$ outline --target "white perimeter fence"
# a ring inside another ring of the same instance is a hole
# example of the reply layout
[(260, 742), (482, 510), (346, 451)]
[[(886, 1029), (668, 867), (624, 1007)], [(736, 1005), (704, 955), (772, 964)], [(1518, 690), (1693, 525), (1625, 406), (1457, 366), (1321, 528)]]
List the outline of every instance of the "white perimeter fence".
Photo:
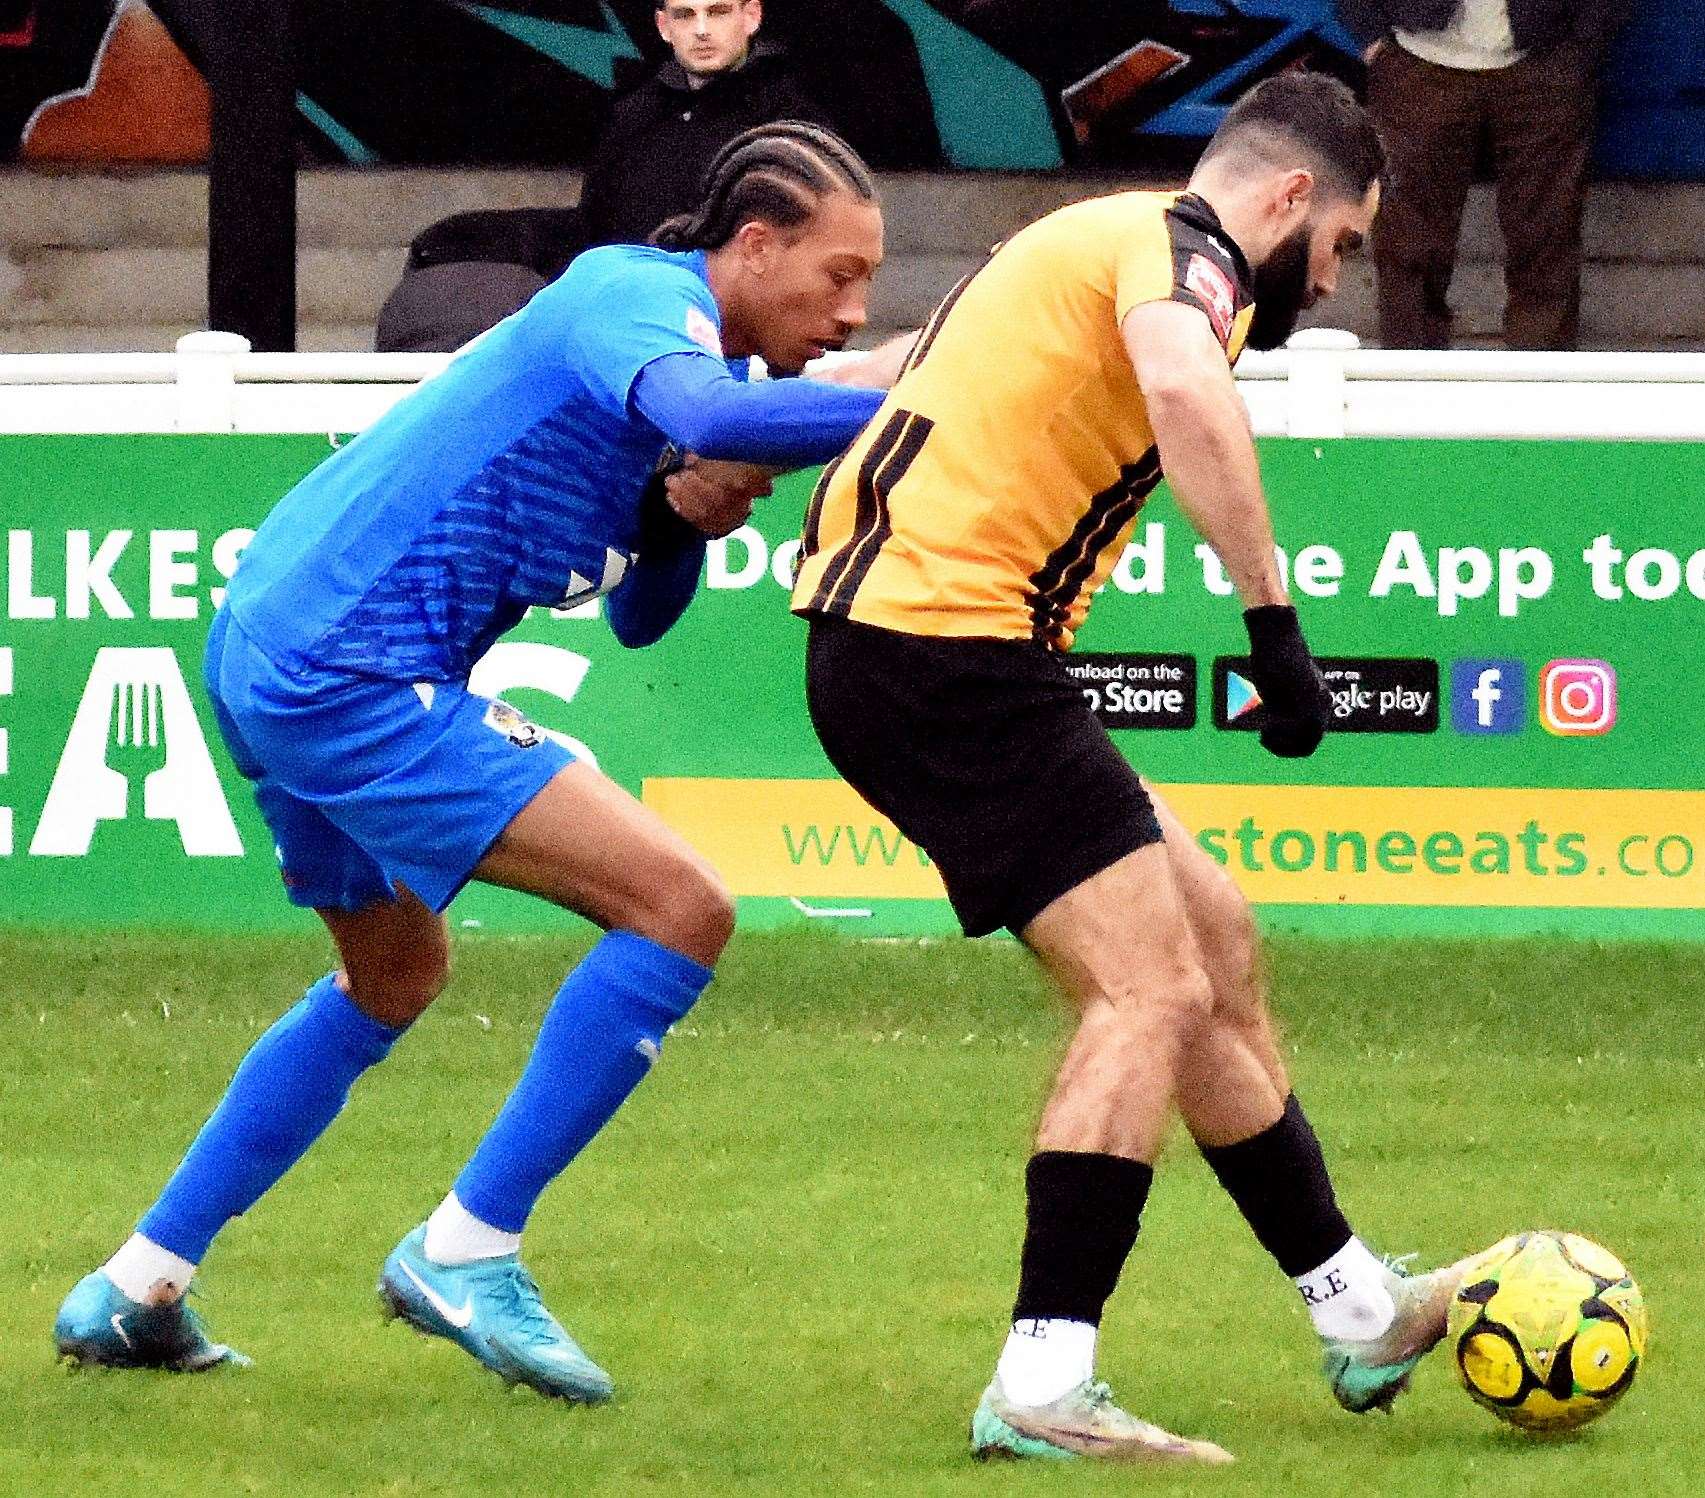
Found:
[[(1705, 354), (1417, 352), (1362, 350), (1348, 333), (1318, 329), (1298, 335), (1283, 351), (1245, 356), (1237, 377), (1258, 435), (1300, 438), (1450, 438), (1682, 440), (1705, 439)], [(349, 432), (367, 426), (418, 383), (444, 369), (453, 355), (377, 354), (259, 354), (234, 333), (187, 334), (172, 354), (0, 355), (0, 433), (257, 432)]]

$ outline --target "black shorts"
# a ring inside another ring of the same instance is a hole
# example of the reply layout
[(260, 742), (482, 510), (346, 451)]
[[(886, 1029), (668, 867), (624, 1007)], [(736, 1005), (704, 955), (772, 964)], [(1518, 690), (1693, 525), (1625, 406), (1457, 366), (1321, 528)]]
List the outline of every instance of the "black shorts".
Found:
[(1056, 654), (1031, 641), (915, 636), (827, 616), (809, 615), (806, 681), (810, 715), (827, 756), (848, 783), (933, 859), (966, 935), (981, 936), (1004, 926), (1017, 934), (1052, 901), (1126, 855), (1163, 838), (1154, 808), (1137, 774), (1118, 751)]

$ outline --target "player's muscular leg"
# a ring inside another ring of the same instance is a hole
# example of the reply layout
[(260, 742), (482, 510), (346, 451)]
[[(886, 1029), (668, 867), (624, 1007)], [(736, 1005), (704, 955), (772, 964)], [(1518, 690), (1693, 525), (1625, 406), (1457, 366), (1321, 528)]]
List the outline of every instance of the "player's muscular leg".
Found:
[(715, 870), (653, 813), (595, 769), (579, 761), (563, 770), (515, 817), (475, 870), (475, 878), (542, 897), (584, 915), (605, 929), (629, 930), (709, 967), (715, 964), (733, 929), (733, 903)]
[(340, 958), (339, 984), (362, 1012), (382, 1023), (400, 1029), (412, 1023), (444, 989), (449, 977), (449, 951), (445, 919), (404, 889), (397, 900), (375, 904), (355, 913), (325, 908), (318, 912), (332, 933)]
[(1181, 1060), (1177, 1081), (1177, 1104), (1195, 1139), (1206, 1145), (1226, 1144), (1247, 1138), (1278, 1121), (1290, 1086), (1266, 1001), (1257, 934), (1249, 905), (1228, 874), (1199, 846), (1184, 824), (1149, 788), (1151, 797), (1166, 837), (1164, 846), (1213, 990), (1213, 1009)]
[(1054, 901), (1026, 927), (1021, 936), (1080, 1010), (1080, 1022), (1043, 1115), (1037, 1142), (1039, 1150), (1105, 1153), (1151, 1163), (1158, 1151), (1172, 1103), (1177, 1069), (1212, 1006), (1212, 992), (1164, 845), (1153, 845), (1134, 852)]

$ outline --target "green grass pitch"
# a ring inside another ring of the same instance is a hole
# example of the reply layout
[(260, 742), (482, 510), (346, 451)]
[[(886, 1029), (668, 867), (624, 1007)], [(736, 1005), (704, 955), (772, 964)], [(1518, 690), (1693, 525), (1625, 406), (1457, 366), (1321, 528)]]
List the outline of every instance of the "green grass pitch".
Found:
[(1699, 1305), (1705, 948), (1621, 945), (1273, 942), (1273, 982), (1297, 1077), (1353, 1223), (1375, 1246), (1438, 1261), (1524, 1226), (1567, 1226), (1620, 1251), (1648, 1293), (1655, 1334), (1649, 1364), (1622, 1405), (1576, 1440), (1540, 1446), (1504, 1431), (1471, 1404), (1436, 1357), (1390, 1417), (1342, 1415), (1328, 1397), (1302, 1310), (1184, 1140), (1173, 1140), (1102, 1339), (1102, 1371), (1132, 1410), (1235, 1451), (1239, 1465), (1219, 1472), (976, 1466), (965, 1455), (965, 1423), (999, 1346), (1016, 1276), (1022, 1160), (1066, 1021), (1013, 944), (864, 945), (805, 934), (739, 938), (712, 990), (630, 1106), (546, 1197), (529, 1232), (529, 1259), (554, 1309), (618, 1380), (617, 1403), (587, 1412), (507, 1390), (453, 1348), (381, 1323), (372, 1287), (382, 1255), (436, 1203), (524, 1060), (544, 1000), (584, 940), (462, 939), (454, 986), (287, 1181), (214, 1247), (201, 1304), (214, 1333), (256, 1357), (253, 1371), (192, 1377), (75, 1372), (55, 1366), (49, 1328), (60, 1296), (128, 1232), (249, 1043), (326, 963), (322, 942), (14, 934), (0, 935), (4, 1234), (0, 1234), (0, 1491), (8, 1495), (320, 1495), (1140, 1493), (1458, 1495), (1696, 1492), (1705, 1433), (1705, 1337)]

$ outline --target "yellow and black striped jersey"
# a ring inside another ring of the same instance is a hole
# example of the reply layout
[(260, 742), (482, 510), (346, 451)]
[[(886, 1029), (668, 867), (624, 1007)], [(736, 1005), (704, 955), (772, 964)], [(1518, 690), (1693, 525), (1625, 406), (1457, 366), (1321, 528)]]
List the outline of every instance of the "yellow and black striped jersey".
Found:
[(1111, 573), (1143, 502), (1162, 477), (1153, 432), (1119, 327), (1128, 311), (1148, 301), (1174, 299), (1200, 308), (1235, 363), (1254, 313), (1249, 265), (1206, 201), (1191, 194), (1130, 192), (1070, 205), (1021, 230), (947, 297), (923, 331), (902, 376), (857, 442), (824, 472), (811, 501), (792, 606), (913, 634), (1037, 639), (1067, 650), (1095, 591)]

